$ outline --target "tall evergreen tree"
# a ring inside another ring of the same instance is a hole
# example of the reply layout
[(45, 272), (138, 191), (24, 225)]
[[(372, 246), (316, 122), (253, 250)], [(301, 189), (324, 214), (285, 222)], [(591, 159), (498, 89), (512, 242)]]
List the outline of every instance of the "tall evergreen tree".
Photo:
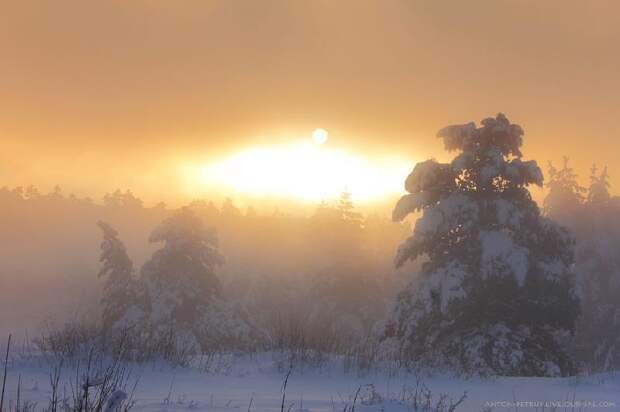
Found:
[(103, 240), (101, 244), (101, 251), (100, 260), (102, 267), (99, 273), (99, 277), (104, 278), (104, 285), (102, 301), (102, 312), (104, 330), (109, 331), (128, 314), (129, 308), (136, 303), (136, 293), (133, 276), (133, 264), (127, 253), (124, 245), (118, 237), (118, 232), (105, 222), (99, 221), (98, 225), (103, 234)]
[(362, 225), (362, 217), (361, 213), (357, 212), (354, 205), (351, 193), (345, 191), (340, 194), (338, 203), (336, 209), (340, 215), (340, 219), (358, 226), (358, 227)]
[(590, 184), (588, 191), (588, 203), (591, 204), (604, 205), (610, 201), (611, 197), (609, 191), (610, 184), (608, 178), (607, 167), (604, 167), (601, 173), (597, 175), (597, 168), (594, 164), (591, 169)]
[(548, 171), (549, 179), (546, 185), (549, 191), (544, 201), (544, 211), (546, 216), (553, 216), (554, 219), (564, 225), (568, 224), (574, 220), (580, 212), (582, 204), (585, 200), (584, 196), (586, 189), (577, 183), (577, 175), (572, 167), (570, 167), (568, 157), (563, 157), (563, 167), (560, 169), (555, 168), (550, 161)]
[(222, 263), (222, 258), (217, 249), (217, 239), (214, 232), (206, 228), (201, 220), (188, 208), (184, 208), (166, 220), (152, 232), (149, 241), (164, 244), (142, 268), (142, 279), (147, 288), (152, 331), (160, 338), (173, 333), (175, 340), (184, 340), (198, 350), (204, 340), (203, 318), (208, 315), (210, 304), (220, 296), (221, 292), (220, 282), (215, 273), (216, 267)]
[(579, 305), (569, 268), (573, 262), (573, 241), (569, 233), (541, 215), (527, 188), (530, 184), (543, 185), (543, 176), (535, 161), (523, 161), (521, 150), (523, 130), (517, 124), (511, 124), (502, 113), (493, 118), (486, 118), (478, 128), (474, 123), (446, 127), (438, 132), (448, 151), (459, 151), (451, 163), (440, 163), (434, 160), (418, 163), (406, 180), (405, 187), (408, 192), (396, 205), (392, 218), (398, 222), (414, 211), (421, 211), (412, 236), (400, 246), (396, 258), (397, 266), (423, 256), (426, 260), (419, 275), (399, 296), (386, 330), (388, 339), (397, 344), (402, 356), (419, 365), (447, 367), (467, 373), (514, 375), (565, 375), (574, 370), (565, 342), (573, 331)]

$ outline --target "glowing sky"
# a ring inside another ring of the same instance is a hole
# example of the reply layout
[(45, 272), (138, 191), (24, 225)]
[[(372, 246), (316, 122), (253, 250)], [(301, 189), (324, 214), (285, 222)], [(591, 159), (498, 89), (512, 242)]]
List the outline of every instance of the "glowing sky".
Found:
[[(445, 124), (478, 120), (502, 111), (526, 130), (524, 153), (544, 165), (567, 154), (585, 179), (592, 161), (609, 165), (613, 185), (620, 185), (620, 168), (615, 164), (620, 147), (620, 54), (617, 50), (620, 43), (620, 2), (609, 0), (585, 1), (458, 1), (362, 0), (264, 1), (154, 0), (85, 2), (80, 0), (24, 1), (0, 0), (0, 186), (36, 184), (48, 190), (56, 184), (79, 194), (97, 196), (116, 187), (133, 189), (148, 201), (189, 199), (189, 170), (234, 167), (236, 160), (265, 149), (274, 157), (320, 127), (330, 132), (325, 147), (327, 162), (351, 162), (346, 170), (381, 171), (383, 177), (401, 169), (401, 163), (432, 157), (446, 159), (440, 142), (433, 136)], [(239, 174), (229, 173), (225, 179), (240, 179)], [(323, 176), (320, 168), (309, 176)]]
[(310, 138), (296, 140), (289, 144), (272, 147), (260, 147), (243, 150), (229, 157), (200, 166), (193, 172), (201, 174), (198, 179), (189, 174), (187, 180), (194, 183), (188, 192), (230, 191), (255, 197), (291, 197), (298, 200), (317, 203), (322, 200), (335, 199), (344, 191), (351, 192), (354, 201), (367, 202), (403, 193), (403, 178), (411, 169), (411, 163), (399, 158), (368, 158), (349, 153), (345, 150), (331, 148), (328, 144), (328, 131), (319, 128), (315, 130)]

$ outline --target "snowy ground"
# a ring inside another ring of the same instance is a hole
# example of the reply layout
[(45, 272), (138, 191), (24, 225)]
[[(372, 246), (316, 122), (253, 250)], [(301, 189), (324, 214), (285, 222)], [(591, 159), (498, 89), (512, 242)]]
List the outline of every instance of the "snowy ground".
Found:
[[(280, 411), (282, 399), (281, 389), (286, 372), (276, 367), (270, 354), (252, 358), (245, 357), (227, 361), (216, 371), (205, 372), (194, 368), (174, 368), (160, 364), (132, 366), (133, 374), (140, 378), (135, 397), (137, 401), (134, 411), (178, 411), (185, 410), (208, 411)], [(555, 406), (557, 411), (620, 411), (620, 373), (577, 378), (550, 379), (540, 378), (461, 379), (444, 376), (424, 376), (423, 383), (432, 391), (435, 402), (442, 393), (456, 400), (466, 391), (467, 398), (456, 411), (553, 411)], [(404, 374), (392, 377), (382, 373), (373, 373), (361, 377), (353, 373), (343, 373), (340, 367), (333, 366), (315, 369), (293, 370), (286, 390), (285, 410), (298, 411), (342, 411), (346, 404), (351, 405), (354, 395), (361, 386), (355, 410), (361, 412), (396, 412), (413, 410), (403, 399), (410, 396), (416, 384), (416, 374)], [(22, 386), (22, 399), (38, 402), (39, 410), (46, 406), (50, 393), (49, 363), (41, 358), (11, 362), (7, 384), (8, 400), (14, 402), (18, 378), (21, 374)], [(64, 379), (70, 379), (76, 375), (66, 366)], [(371, 400), (369, 383), (373, 385), (377, 395)]]

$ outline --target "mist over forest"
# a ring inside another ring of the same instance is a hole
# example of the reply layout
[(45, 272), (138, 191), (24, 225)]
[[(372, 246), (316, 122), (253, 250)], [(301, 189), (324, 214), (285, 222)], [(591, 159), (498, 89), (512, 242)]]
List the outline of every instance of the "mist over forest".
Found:
[[(158, 252), (162, 240), (169, 245), (171, 233), (198, 230), (215, 254), (204, 262), (214, 277), (218, 296), (244, 314), (252, 328), (259, 328), (269, 342), (290, 346), (298, 333), (311, 350), (336, 352), (370, 337), (380, 336), (382, 328), (400, 327), (389, 322), (399, 310), (405, 289), (423, 294), (425, 278), (435, 276), (432, 271), (444, 241), (440, 237), (424, 240), (422, 229), (444, 224), (424, 205), (436, 196), (425, 179), (440, 179), (447, 169), (433, 159), (416, 165), (404, 185), (408, 192), (395, 206), (393, 214), (362, 214), (352, 200), (351, 193), (343, 192), (338, 199), (319, 202), (310, 213), (302, 214), (276, 209), (270, 213), (258, 212), (251, 206), (241, 210), (229, 197), (219, 204), (199, 199), (179, 208), (169, 208), (163, 203), (148, 207), (130, 191), (115, 190), (98, 201), (64, 194), (59, 186), (49, 193), (40, 193), (35, 186), (0, 189), (2, 284), (0, 288), (1, 332), (12, 332), (20, 339), (33, 339), (71, 325), (95, 325), (105, 314), (113, 281), (107, 274), (120, 270), (109, 253), (120, 253), (128, 278), (143, 279), (168, 246)], [(566, 327), (574, 332), (575, 326), (615, 321), (618, 260), (616, 252), (620, 231), (619, 198), (610, 194), (608, 169), (593, 167), (589, 174), (590, 184), (583, 188), (567, 157), (561, 166), (548, 162), (545, 184), (534, 161), (520, 163), (519, 140), (502, 156), (513, 157), (509, 162), (478, 166), (469, 165), (473, 158), (460, 140), (474, 131), (482, 142), (493, 124), (509, 128), (520, 139), (521, 130), (501, 116), (487, 121), (480, 130), (467, 125), (440, 130), (449, 150), (454, 145), (464, 151), (452, 161), (451, 169), (481, 167), (481, 176), (507, 176), (500, 179), (520, 179), (514, 189), (499, 183), (480, 183), (507, 195), (516, 190), (528, 205), (511, 210), (501, 198), (495, 207), (501, 219), (525, 219), (523, 209), (560, 223), (557, 241), (549, 239), (535, 247), (542, 250), (557, 242), (559, 258), (544, 264), (548, 269), (561, 263), (577, 296), (572, 304), (577, 322), (567, 321)], [(531, 259), (533, 251), (522, 255), (524, 249), (495, 230), (480, 231), (481, 241), (483, 265), (489, 265), (494, 276), (507, 268), (518, 279), (526, 276), (519, 267), (523, 259)], [(580, 336), (582, 352), (606, 350), (606, 355), (592, 355), (590, 367), (609, 369), (617, 355), (614, 333), (596, 338), (607, 346), (603, 349), (590, 348), (590, 337)], [(546, 196), (539, 207), (523, 187), (531, 182), (545, 188)], [(451, 219), (452, 207), (453, 197), (436, 203), (442, 219)], [(474, 218), (466, 214), (450, 224), (454, 230), (463, 230)], [(601, 320), (596, 313), (603, 299), (611, 311)], [(459, 273), (459, 269), (448, 259), (448, 273)], [(136, 298), (124, 297), (120, 309)], [(444, 285), (439, 288), (448, 296), (454, 293)], [(456, 177), (448, 175), (445, 185)], [(518, 172), (530, 177), (513, 177)], [(446, 258), (455, 251), (445, 250)], [(173, 266), (168, 270), (186, 270)]]
[[(0, 225), (2, 232), (0, 243), (0, 312), (2, 333), (12, 332), (21, 337), (28, 333), (35, 338), (50, 322), (58, 326), (67, 321), (74, 321), (97, 317), (102, 284), (97, 275), (101, 265), (99, 261), (102, 234), (96, 223), (102, 221), (108, 223), (119, 232), (119, 237), (126, 246), (130, 257), (138, 269), (158, 247), (148, 241), (149, 235), (162, 221), (176, 212), (179, 208), (168, 208), (163, 203), (151, 207), (145, 206), (138, 196), (128, 191), (117, 191), (107, 194), (99, 201), (64, 194), (59, 187), (49, 193), (41, 193), (33, 186), (0, 189)], [(386, 291), (380, 298), (386, 298), (395, 281), (403, 281), (404, 271), (395, 269), (392, 264), (394, 250), (410, 233), (410, 224), (392, 223), (387, 214), (361, 215), (344, 192), (344, 198), (317, 204), (314, 210), (305, 215), (274, 209), (271, 213), (257, 212), (252, 207), (240, 209), (229, 198), (219, 204), (199, 199), (185, 206), (195, 212), (207, 225), (215, 230), (224, 263), (217, 271), (228, 293), (241, 300), (251, 287), (270, 282), (279, 289), (276, 294), (285, 295), (302, 291), (311, 279), (336, 273), (349, 278), (351, 284), (355, 278), (367, 279)]]
[[(390, 213), (362, 213), (346, 190), (333, 200), (319, 202), (308, 214), (278, 208), (269, 213), (250, 207), (240, 208), (229, 197), (219, 204), (201, 199), (175, 209), (162, 202), (150, 207), (130, 191), (115, 190), (98, 201), (64, 194), (59, 186), (47, 194), (32, 186), (0, 189), (0, 332), (8, 334), (5, 367), (8, 371), (11, 339), (18, 341), (19, 353), (11, 362), (32, 362), (41, 356), (50, 363), (51, 409), (57, 404), (61, 368), (75, 361), (76, 375), (73, 400), (64, 397), (65, 410), (99, 411), (104, 406), (126, 412), (135, 405), (124, 368), (160, 364), (212, 374), (256, 363), (263, 376), (265, 364), (285, 373), (280, 410), (284, 410), (287, 381), (293, 372), (335, 370), (345, 374), (416, 374), (416, 390), (403, 385), (401, 399), (384, 400), (373, 384), (360, 385), (351, 400), (342, 400), (345, 411), (353, 411), (363, 386), (362, 405), (431, 412), (453, 411), (467, 399), (467, 393), (435, 396), (421, 381), (420, 373), (453, 375), (459, 384), (472, 384), (468, 377), (543, 377), (557, 380), (577, 376), (601, 377), (620, 368), (620, 197), (613, 195), (608, 167), (594, 163), (587, 174), (588, 185), (566, 156), (560, 164), (548, 162), (545, 168), (522, 152), (524, 130), (501, 113), (480, 122), (445, 126), (436, 134), (452, 157), (448, 163), (430, 159), (415, 163), (403, 182), (404, 193)], [(545, 197), (537, 204), (529, 188), (544, 189)], [(616, 406), (616, 401), (598, 397), (596, 405)], [(19, 405), (22, 378), (19, 373), (15, 402)], [(100, 387), (97, 397), (90, 399), (90, 388)], [(89, 365), (80, 379), (80, 361)]]

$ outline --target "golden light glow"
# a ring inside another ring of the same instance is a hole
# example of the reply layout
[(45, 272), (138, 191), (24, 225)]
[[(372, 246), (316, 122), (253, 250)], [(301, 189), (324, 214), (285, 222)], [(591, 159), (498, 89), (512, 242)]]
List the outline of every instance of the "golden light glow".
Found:
[(386, 196), (397, 194), (403, 191), (402, 183), (413, 163), (399, 159), (367, 159), (342, 150), (325, 147), (327, 134), (314, 132), (312, 136), (312, 143), (305, 139), (289, 145), (270, 147), (260, 147), (244, 150), (220, 161), (200, 167), (199, 180), (205, 190), (213, 189), (222, 192), (233, 192), (262, 197), (283, 197), (316, 202), (337, 197), (344, 191), (350, 192), (355, 201), (362, 202), (380, 200)]

